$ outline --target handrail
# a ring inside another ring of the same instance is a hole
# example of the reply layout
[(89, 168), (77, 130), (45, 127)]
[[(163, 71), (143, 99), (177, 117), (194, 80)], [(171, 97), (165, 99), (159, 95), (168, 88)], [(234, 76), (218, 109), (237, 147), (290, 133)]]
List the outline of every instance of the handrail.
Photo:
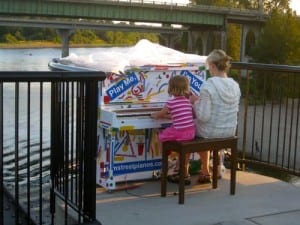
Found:
[[(200, 11), (212, 13), (222, 13), (234, 15), (237, 14), (241, 15), (241, 13), (243, 14), (247, 14), (252, 16), (255, 15), (267, 15), (262, 12), (258, 9), (253, 8), (253, 9), (238, 8), (221, 6), (205, 5), (204, 4), (198, 5), (193, 3), (189, 3), (183, 4), (185, 3), (169, 2), (160, 1), (142, 0), (113, 0), (109, 1), (101, 0), (88, 0), (84, 1), (87, 4), (95, 4), (103, 2), (101, 3), (116, 5), (132, 5), (137, 6), (141, 5), (144, 7), (150, 6), (153, 7), (157, 6), (158, 7), (174, 8)], [(82, 3), (83, 1), (81, 0), (49, 0), (47, 1), (56, 2), (63, 2)]]
[[(59, 173), (55, 180), (61, 190), (51, 189), (53, 195), (58, 193), (67, 197), (81, 188), (85, 194), (91, 194), (91, 196), (83, 195), (73, 199), (65, 198), (65, 203), (69, 204), (78, 203), (78, 214), (83, 216), (82, 212), (90, 212), (89, 218), (95, 219), (95, 202), (90, 200), (94, 194), (89, 188), (93, 189), (92, 185), (95, 180), (95, 171), (91, 162), (95, 160), (92, 143), (97, 143), (94, 136), (96, 127), (97, 108), (96, 99), (98, 95), (95, 84), (106, 77), (105, 73), (100, 71), (78, 72), (54, 71), (0, 71), (0, 138), (3, 136), (3, 128), (7, 129), (3, 119), (5, 89), (1, 82), (17, 82), (12, 89), (12, 97), (9, 101), (15, 109), (11, 116), (14, 121), (13, 129), (17, 130), (26, 124), (19, 121), (19, 105), (25, 104), (36, 93), (40, 93), (40, 98), (35, 98), (38, 103), (34, 104), (33, 100), (27, 105), (37, 107), (39, 103), (41, 108), (37, 112), (37, 117), (31, 118), (32, 111), (29, 107), (26, 111), (28, 115), (28, 132), (35, 127), (42, 127), (45, 114), (43, 107), (46, 100), (42, 100), (48, 84), (44, 86), (43, 82), (52, 82), (52, 97), (51, 126), (53, 130), (52, 147), (56, 150), (52, 160), (51, 171)], [(230, 74), (236, 78), (242, 90), (242, 97), (239, 115), (238, 132), (239, 139), (238, 149), (243, 155), (238, 159), (240, 163), (257, 166), (263, 166), (271, 170), (276, 169), (291, 174), (300, 175), (299, 133), (300, 119), (300, 92), (299, 88), (300, 80), (300, 66), (281, 65), (258, 63), (232, 62)], [(32, 154), (40, 154), (42, 147), (43, 139), (38, 143), (40, 147), (30, 147), (37, 144), (29, 141), (33, 138), (33, 132), (29, 135), (23, 135), (22, 139), (28, 139), (30, 144), (14, 147), (20, 141), (16, 132), (15, 141), (11, 146), (13, 158), (17, 156), (12, 174), (23, 166), (18, 157), (22, 158), (23, 154), (18, 154), (21, 149), (28, 148), (28, 152)], [(68, 151), (73, 142), (69, 143), (65, 140), (72, 140), (75, 136), (78, 140), (73, 151)], [(38, 82), (42, 83), (37, 87), (33, 87), (29, 84), (25, 86), (17, 83), (28, 82)], [(84, 185), (80, 180), (85, 171), (90, 180)], [(11, 191), (17, 194), (21, 191), (31, 190), (31, 187), (26, 186), (22, 190), (16, 189)], [(69, 120), (77, 126), (78, 132), (73, 131), (74, 127), (69, 125)], [(51, 207), (54, 211), (55, 202), (51, 194)], [(1, 168), (0, 181), (3, 186), (3, 167)], [(4, 142), (0, 139), (0, 150), (4, 150)], [(3, 204), (3, 192), (0, 192), (0, 204)], [(49, 161), (49, 156), (45, 154), (40, 157), (42, 162), (45, 156)], [(40, 190), (35, 193), (42, 193), (43, 185), (39, 184)], [(40, 206), (44, 203), (42, 198), (37, 200)], [(76, 154), (76, 150), (85, 149), (86, 151)], [(64, 161), (69, 155), (75, 157)], [(0, 153), (0, 160), (4, 159), (4, 155)], [(4, 212), (0, 210), (0, 221)], [(43, 133), (40, 137), (44, 135), (43, 130), (39, 128), (39, 132)], [(13, 180), (16, 187), (18, 178)], [(31, 171), (29, 166), (24, 172)], [(76, 161), (79, 155), (81, 161)], [(15, 213), (17, 221), (19, 214)], [(46, 218), (41, 215), (40, 220)], [(77, 116), (71, 117), (74, 112)], [(72, 181), (80, 186), (73, 185)], [(42, 164), (39, 169), (44, 169)], [(28, 217), (32, 216), (30, 211)], [(43, 213), (42, 208), (38, 209)], [(81, 156), (86, 153), (85, 157)]]
[(268, 71), (285, 72), (291, 72), (300, 73), (300, 66), (282, 65), (270, 64), (258, 63), (254, 63), (236, 62), (232, 62), (232, 68), (237, 69), (246, 69), (251, 70), (251, 69)]
[(300, 176), (300, 169), (299, 165), (300, 159), (299, 149), (300, 145), (299, 141), (300, 137), (299, 127), (300, 123), (300, 66), (282, 65), (258, 63), (232, 62), (230, 74), (239, 82), (242, 93), (239, 116), (238, 128), (239, 144), (239, 148), (241, 155), (238, 161), (244, 165), (254, 165), (254, 169), (263, 168), (267, 168), (274, 171), (274, 167), (281, 172)]
[(91, 80), (95, 80), (100, 81), (105, 79), (106, 75), (104, 72), (100, 71), (75, 72), (61, 71), (42, 71), (44, 72), (38, 71), (0, 71), (0, 82), (15, 82), (24, 81), (28, 82), (35, 81), (70, 81)]
[[(56, 71), (0, 71), (0, 78), (0, 184), (4, 189), (14, 204), (15, 225), (24, 220), (29, 224), (54, 224), (54, 216), (56, 208), (56, 197), (62, 197), (64, 203), (78, 213), (77, 220), (95, 221), (95, 204), (90, 203), (90, 199), (95, 199), (96, 191), (96, 185), (95, 181), (96, 173), (95, 153), (97, 149), (97, 124), (98, 98), (101, 91), (101, 81), (106, 78), (106, 74), (101, 71), (74, 72)], [(0, 192), (0, 224), (8, 224), (3, 209), (4, 191)], [(7, 165), (12, 166), (12, 170), (6, 169)], [(66, 212), (65, 219), (69, 216)]]

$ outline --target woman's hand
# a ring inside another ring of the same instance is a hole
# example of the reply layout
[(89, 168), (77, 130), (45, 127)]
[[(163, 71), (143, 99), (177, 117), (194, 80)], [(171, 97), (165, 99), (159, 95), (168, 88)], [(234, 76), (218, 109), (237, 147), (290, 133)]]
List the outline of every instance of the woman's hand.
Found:
[(195, 103), (195, 100), (196, 102), (199, 98), (200, 100), (200, 97), (195, 95), (191, 95), (189, 99), (192, 105), (193, 104)]

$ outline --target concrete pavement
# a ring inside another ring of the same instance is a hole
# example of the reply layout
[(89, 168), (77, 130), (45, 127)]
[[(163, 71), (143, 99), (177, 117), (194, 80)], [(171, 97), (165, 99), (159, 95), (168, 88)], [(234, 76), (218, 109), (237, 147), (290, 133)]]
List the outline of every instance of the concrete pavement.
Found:
[(197, 175), (193, 176), (192, 185), (186, 186), (185, 205), (178, 205), (177, 185), (168, 183), (168, 194), (165, 198), (160, 197), (160, 181), (144, 181), (118, 185), (122, 190), (115, 191), (110, 193), (102, 188), (97, 188), (97, 219), (104, 225), (156, 225), (160, 224), (181, 225), (300, 225), (300, 188), (299, 184), (287, 183), (273, 178), (247, 172), (237, 171), (237, 180), (236, 195), (229, 195), (229, 173), (227, 172), (224, 178), (219, 181), (219, 185), (217, 189), (211, 189), (211, 185), (207, 184), (203, 185), (196, 184)]

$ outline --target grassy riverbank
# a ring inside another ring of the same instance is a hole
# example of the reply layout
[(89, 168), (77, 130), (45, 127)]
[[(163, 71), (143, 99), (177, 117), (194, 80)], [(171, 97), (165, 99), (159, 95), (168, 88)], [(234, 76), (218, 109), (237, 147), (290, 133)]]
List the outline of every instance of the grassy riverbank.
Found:
[(26, 41), (26, 42), (8, 43), (0, 43), (0, 48), (5, 49), (12, 49), (17, 48), (15, 49), (22, 48), (54, 48), (58, 47), (57, 48), (61, 47), (61, 44), (59, 43), (50, 42), (40, 41), (33, 41), (35, 42)]
[[(0, 49), (17, 49), (36, 48), (61, 48), (61, 43), (48, 42), (44, 41), (33, 41), (35, 42), (25, 41), (27, 42), (10, 43), (0, 43)], [(115, 45), (100, 43), (102, 44), (71, 44), (70, 42), (70, 47), (77, 48), (83, 47), (87, 48), (100, 47), (111, 47), (118, 46), (120, 47), (121, 45)], [(127, 46), (129, 45), (122, 45), (123, 47)]]

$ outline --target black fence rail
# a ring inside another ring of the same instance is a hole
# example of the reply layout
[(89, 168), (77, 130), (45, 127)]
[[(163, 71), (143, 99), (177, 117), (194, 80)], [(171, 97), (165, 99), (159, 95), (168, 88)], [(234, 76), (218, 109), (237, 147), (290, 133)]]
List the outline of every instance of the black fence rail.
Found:
[(251, 165), (267, 167), (269, 169), (276, 169), (287, 172), (294, 175), (300, 176), (300, 133), (299, 129), (300, 125), (300, 66), (273, 65), (249, 63), (233, 63), (230, 73), (239, 81), (242, 92), (242, 97), (239, 115), (238, 131), (239, 141), (239, 150), (241, 151), (240, 162)]
[[(0, 182), (1, 186), (0, 199), (0, 224), (68, 224), (71, 211), (73, 212), (73, 221), (78, 224), (95, 221), (95, 201), (91, 201), (96, 196), (96, 163), (95, 159), (97, 148), (97, 122), (98, 96), (101, 91), (101, 80), (105, 79), (105, 74), (100, 72), (0, 72)], [(56, 213), (58, 207), (63, 207), (63, 213), (57, 218)], [(13, 209), (13, 214), (7, 213)]]
[[(98, 96), (101, 90), (101, 82), (105, 77), (105, 73), (93, 72), (0, 72), (0, 210), (0, 223), (5, 224), (83, 224), (87, 222), (96, 222), (96, 178), (97, 122)], [(300, 124), (300, 67), (243, 63), (233, 63), (230, 73), (240, 84), (242, 91), (238, 128), (240, 163), (252, 165), (261, 165), (281, 170), (296, 175), (300, 176), (299, 128)], [(14, 210), (12, 215), (7, 212), (11, 206)], [(73, 223), (68, 220), (72, 213)], [(60, 207), (62, 214), (57, 215)]]

